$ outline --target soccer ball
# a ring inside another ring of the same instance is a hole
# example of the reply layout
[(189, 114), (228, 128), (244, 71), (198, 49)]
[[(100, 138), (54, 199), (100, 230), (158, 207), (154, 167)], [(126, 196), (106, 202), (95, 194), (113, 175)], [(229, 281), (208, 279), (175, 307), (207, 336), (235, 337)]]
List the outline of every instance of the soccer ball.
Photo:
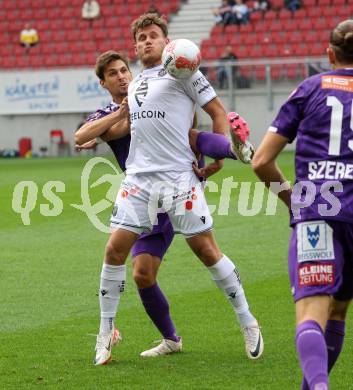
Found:
[(200, 51), (196, 44), (191, 41), (187, 39), (177, 39), (170, 42), (164, 49), (162, 56), (162, 63), (164, 68), (169, 74), (178, 79), (186, 79), (192, 76), (199, 68), (201, 60), (201, 56)]

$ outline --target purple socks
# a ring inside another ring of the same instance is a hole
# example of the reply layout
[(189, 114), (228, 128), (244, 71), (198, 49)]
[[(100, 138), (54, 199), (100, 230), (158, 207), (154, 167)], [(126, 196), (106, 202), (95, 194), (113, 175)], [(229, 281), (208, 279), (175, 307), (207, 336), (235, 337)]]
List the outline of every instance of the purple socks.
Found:
[(296, 333), (296, 343), (298, 355), (304, 376), (306, 379), (310, 390), (328, 390), (328, 372), (327, 368), (328, 364), (328, 356), (326, 344), (324, 336), (320, 326), (317, 322), (309, 320), (311, 321), (306, 321), (297, 326)]
[(328, 372), (330, 372), (334, 365), (342, 349), (345, 333), (345, 321), (329, 320), (326, 325), (325, 338), (327, 346), (328, 354)]
[(223, 158), (237, 159), (232, 151), (232, 147), (230, 142), (228, 138), (220, 134), (216, 134), (211, 132), (199, 132), (197, 137), (196, 146), (199, 152), (203, 155), (205, 155), (214, 159), (225, 159)]
[[(345, 333), (345, 321), (328, 320), (326, 326), (325, 337), (328, 355), (328, 372), (329, 374), (334, 365), (342, 349)], [(304, 377), (303, 380), (301, 390), (310, 390), (310, 389)]]
[(169, 313), (169, 305), (167, 300), (157, 283), (152, 286), (147, 288), (142, 289), (138, 289), (139, 294), (142, 302), (148, 315), (163, 336), (164, 339), (168, 339), (177, 342), (180, 338), (176, 334), (176, 330)]

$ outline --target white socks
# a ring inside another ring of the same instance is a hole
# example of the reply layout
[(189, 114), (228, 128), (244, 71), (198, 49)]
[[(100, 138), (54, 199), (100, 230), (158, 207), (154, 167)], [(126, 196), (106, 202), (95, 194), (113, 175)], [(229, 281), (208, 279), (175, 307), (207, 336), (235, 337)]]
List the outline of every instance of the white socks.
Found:
[(99, 294), (100, 308), (101, 312), (100, 333), (107, 333), (111, 332), (114, 326), (114, 322), (121, 294), (124, 290), (126, 277), (126, 265), (117, 266), (104, 263), (101, 274)]
[(227, 256), (223, 255), (223, 257), (214, 265), (208, 268), (211, 274), (212, 278), (220, 289), (222, 289), (227, 296), (233, 308), (242, 327), (245, 327), (253, 325), (257, 322), (255, 318), (251, 313), (247, 302), (238, 271), (232, 261)]

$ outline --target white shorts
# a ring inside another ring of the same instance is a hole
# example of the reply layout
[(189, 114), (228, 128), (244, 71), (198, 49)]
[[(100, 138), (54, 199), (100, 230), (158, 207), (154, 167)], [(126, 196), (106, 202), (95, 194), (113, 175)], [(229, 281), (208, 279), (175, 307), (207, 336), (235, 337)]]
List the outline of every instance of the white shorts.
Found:
[(146, 173), (127, 175), (122, 183), (118, 193), (111, 219), (111, 228), (122, 228), (139, 234), (145, 231), (151, 231), (155, 223), (157, 223), (157, 213), (166, 212), (171, 220), (175, 233), (181, 233), (186, 236), (192, 236), (212, 229), (213, 221), (208, 208), (203, 189), (203, 185), (192, 170), (187, 172), (174, 172)]

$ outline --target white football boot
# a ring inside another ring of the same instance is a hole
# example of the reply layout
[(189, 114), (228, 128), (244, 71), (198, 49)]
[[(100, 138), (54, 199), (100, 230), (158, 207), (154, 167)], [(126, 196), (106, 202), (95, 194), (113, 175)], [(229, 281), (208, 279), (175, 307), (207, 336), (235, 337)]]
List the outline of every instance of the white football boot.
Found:
[(177, 342), (167, 339), (163, 339), (161, 343), (157, 346), (151, 349), (144, 351), (140, 354), (140, 356), (145, 357), (155, 357), (174, 353), (179, 352), (182, 350), (182, 339), (180, 338), (181, 339)]
[(245, 342), (245, 347), (247, 355), (250, 359), (258, 359), (262, 355), (264, 348), (264, 344), (263, 339), (259, 325), (256, 322), (255, 324), (247, 327), (243, 327), (242, 330)]
[(95, 346), (96, 355), (94, 361), (94, 365), (102, 365), (106, 364), (110, 362), (112, 358), (112, 348), (122, 339), (119, 332), (117, 328), (114, 328), (111, 332), (97, 335), (96, 348)]

